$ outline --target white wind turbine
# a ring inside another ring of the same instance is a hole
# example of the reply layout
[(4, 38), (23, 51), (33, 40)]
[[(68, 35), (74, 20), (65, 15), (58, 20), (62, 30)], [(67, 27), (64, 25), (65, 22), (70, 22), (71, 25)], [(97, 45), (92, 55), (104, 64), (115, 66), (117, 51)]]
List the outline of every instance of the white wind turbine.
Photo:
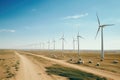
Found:
[(48, 50), (50, 50), (50, 41), (46, 42), (48, 43)]
[(80, 57), (80, 53), (79, 44), (79, 38), (85, 39), (83, 37), (79, 35), (79, 31), (77, 36), (78, 48), (78, 54)]
[(42, 49), (44, 50), (45, 49), (45, 45), (43, 41), (42, 43)]
[(113, 26), (115, 24), (100, 24), (100, 21), (98, 16), (96, 12), (96, 14), (98, 23), (98, 28), (95, 38), (96, 38), (101, 28), (101, 61), (104, 60), (104, 49), (103, 36), (103, 28), (107, 26)]
[(64, 39), (65, 41), (64, 37), (64, 33), (63, 35), (60, 39), (62, 40), (62, 50), (64, 53)]
[(57, 41), (53, 40), (53, 50), (55, 50), (55, 42)]
[(39, 45), (41, 51), (41, 42), (39, 42), (40, 47)]
[(76, 41), (73, 37), (73, 53), (75, 50), (75, 41)]

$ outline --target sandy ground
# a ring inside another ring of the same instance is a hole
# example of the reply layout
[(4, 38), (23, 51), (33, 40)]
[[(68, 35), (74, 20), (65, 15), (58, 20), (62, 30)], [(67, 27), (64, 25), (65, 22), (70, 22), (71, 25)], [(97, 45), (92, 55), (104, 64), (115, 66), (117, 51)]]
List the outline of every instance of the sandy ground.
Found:
[(45, 59), (48, 60), (55, 62), (58, 64), (68, 67), (74, 68), (80, 70), (87, 72), (92, 73), (96, 75), (97, 75), (108, 78), (111, 80), (119, 80), (120, 78), (120, 74), (111, 72), (110, 71), (106, 71), (102, 70), (89, 67), (84, 66), (80, 66), (68, 63), (62, 60), (58, 60), (47, 57), (40, 55), (33, 54), (29, 53), (26, 54), (31, 54), (31, 55), (40, 57)]
[(20, 58), (21, 62), (20, 69), (16, 77), (17, 80), (67, 80), (67, 78), (62, 77), (53, 75), (49, 75), (45, 72), (45, 68), (41, 65), (39, 65), (39, 66), (34, 63), (28, 58), (27, 57), (16, 52), (15, 52)]
[(19, 58), (20, 57), (16, 56), (16, 53), (15, 55), (13, 50), (0, 50), (0, 80), (16, 80), (15, 77), (19, 69)]

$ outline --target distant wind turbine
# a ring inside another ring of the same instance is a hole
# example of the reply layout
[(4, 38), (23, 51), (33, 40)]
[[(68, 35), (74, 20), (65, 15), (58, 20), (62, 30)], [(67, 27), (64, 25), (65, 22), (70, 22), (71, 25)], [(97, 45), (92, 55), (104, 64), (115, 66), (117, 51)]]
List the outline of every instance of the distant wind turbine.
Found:
[(41, 42), (39, 42), (40, 46), (40, 50), (41, 48)]
[(75, 41), (76, 41), (73, 37), (73, 53), (75, 50)]
[(53, 48), (55, 51), (55, 42), (57, 41), (53, 40)]
[(63, 35), (60, 39), (62, 40), (62, 50), (64, 53), (64, 39), (65, 41), (64, 37), (64, 33)]
[(50, 50), (50, 41), (48, 41), (48, 50)]
[(77, 37), (78, 45), (78, 55), (80, 56), (79, 44), (79, 38), (85, 39), (83, 37), (79, 35), (79, 31)]
[(95, 38), (96, 38), (101, 28), (101, 60), (104, 60), (104, 49), (103, 36), (103, 28), (107, 26), (113, 26), (115, 24), (105, 24), (101, 25), (100, 22), (99, 18), (97, 14), (98, 13), (96, 13), (98, 24), (98, 28)]
[(45, 45), (43, 41), (42, 46), (43, 48), (42, 49), (44, 50)]

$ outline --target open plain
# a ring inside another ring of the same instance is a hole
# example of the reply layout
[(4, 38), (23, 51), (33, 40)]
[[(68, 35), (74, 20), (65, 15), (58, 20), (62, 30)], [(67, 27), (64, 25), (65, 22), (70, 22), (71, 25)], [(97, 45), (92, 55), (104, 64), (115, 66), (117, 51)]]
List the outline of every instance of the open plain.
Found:
[[(80, 80), (119, 80), (120, 76), (120, 55), (119, 51), (106, 51), (105, 54), (105, 59), (102, 61), (100, 61), (100, 58), (99, 51), (82, 51), (80, 55), (79, 55), (75, 52), (68, 50), (64, 51), (64, 53), (60, 51), (51, 51), (43, 50), (45, 51), (39, 50), (0, 50), (0, 80), (40, 80)], [(79, 60), (84, 61), (84, 63), (80, 63)], [(100, 63), (99, 64), (99, 65), (96, 64)], [(113, 62), (116, 61), (118, 62)]]

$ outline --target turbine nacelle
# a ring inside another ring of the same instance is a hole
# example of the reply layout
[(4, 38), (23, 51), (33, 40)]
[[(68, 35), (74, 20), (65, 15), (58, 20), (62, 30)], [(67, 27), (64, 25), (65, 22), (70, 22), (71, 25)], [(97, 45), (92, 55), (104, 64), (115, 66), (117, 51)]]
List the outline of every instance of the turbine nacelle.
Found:
[(84, 39), (82, 36), (77, 36), (77, 38), (81, 38)]
[(53, 40), (53, 44), (54, 43), (57, 41)]
[(64, 40), (64, 33), (63, 35), (60, 39), (60, 40)]
[(73, 42), (75, 42), (77, 40), (73, 38)]
[(83, 37), (79, 35), (79, 31), (77, 37), (78, 38), (80, 38), (85, 39)]
[(49, 44), (50, 44), (50, 41), (46, 42)]

